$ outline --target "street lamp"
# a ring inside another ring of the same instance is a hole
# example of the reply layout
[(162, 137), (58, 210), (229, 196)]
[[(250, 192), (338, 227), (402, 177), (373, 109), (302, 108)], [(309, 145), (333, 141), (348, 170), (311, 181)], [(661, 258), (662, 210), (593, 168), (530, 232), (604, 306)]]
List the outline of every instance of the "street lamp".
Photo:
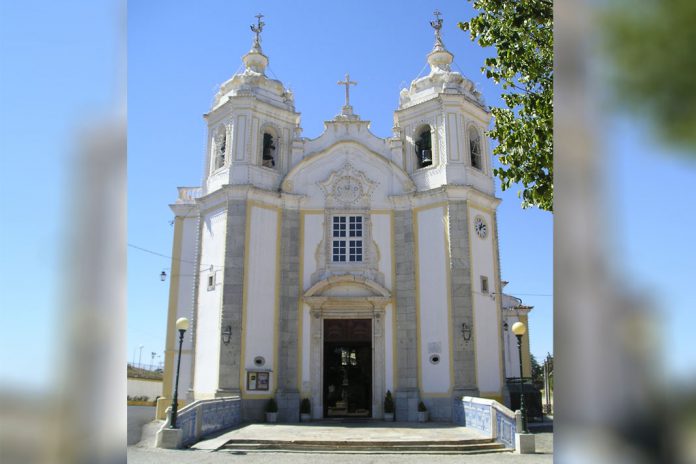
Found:
[(529, 433), (527, 427), (527, 418), (524, 397), (523, 371), (522, 354), (522, 337), (526, 332), (526, 327), (524, 323), (520, 322), (515, 322), (512, 327), (512, 331), (517, 339), (517, 343), (519, 358), (520, 380), (520, 409), (522, 417), (522, 433)]
[(175, 430), (176, 426), (178, 400), (178, 385), (180, 368), (182, 344), (183, 343), (184, 335), (189, 326), (189, 320), (183, 317), (176, 320), (176, 328), (179, 332), (179, 349), (175, 381), (173, 399), (170, 416), (170, 428)]

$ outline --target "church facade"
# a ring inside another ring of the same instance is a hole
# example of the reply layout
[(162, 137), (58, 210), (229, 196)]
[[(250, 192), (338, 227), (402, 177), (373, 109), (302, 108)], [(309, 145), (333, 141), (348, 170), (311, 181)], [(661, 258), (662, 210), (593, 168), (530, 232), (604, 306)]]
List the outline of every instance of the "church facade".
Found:
[(245, 420), (261, 420), (270, 397), (279, 404), (279, 421), (297, 422), (301, 399), (309, 398), (312, 418), (382, 417), (385, 393), (392, 392), (397, 420), (415, 420), (419, 401), (425, 403), (433, 420), (451, 420), (455, 401), (465, 395), (502, 399), (505, 393), (504, 338), (496, 212), (500, 200), (495, 196), (489, 143), (485, 135), (491, 114), (472, 82), (450, 68), (453, 58), (440, 39), (441, 19), (430, 22), (435, 30), (435, 46), (427, 57), (431, 72), (401, 91), (391, 138), (375, 137), (349, 104), (350, 77), (345, 78), (346, 104), (317, 139), (303, 138), (293, 95), (283, 84), (264, 75), (269, 59), (262, 52), (260, 37), (264, 24), (259, 17), (251, 50), (243, 58), (244, 70), (222, 84), (206, 117), (208, 128), (205, 177), (201, 187), (182, 187), (172, 208), (175, 216), (163, 406), (171, 395), (177, 346), (174, 322), (180, 316), (192, 321), (183, 346), (179, 393), (187, 401), (240, 395)]

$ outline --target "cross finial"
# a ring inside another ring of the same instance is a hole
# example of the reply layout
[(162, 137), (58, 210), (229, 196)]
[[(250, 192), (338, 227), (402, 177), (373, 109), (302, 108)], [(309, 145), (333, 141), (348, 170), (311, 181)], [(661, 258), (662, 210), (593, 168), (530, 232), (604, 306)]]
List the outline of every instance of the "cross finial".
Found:
[(257, 18), (257, 24), (250, 26), (251, 30), (255, 33), (255, 37), (254, 41), (253, 48), (260, 48), (260, 34), (262, 31), (265, 24), (261, 19), (265, 16), (260, 13), (254, 16)]
[(346, 100), (345, 107), (349, 107), (350, 106), (349, 99), (349, 86), (352, 85), (357, 85), (357, 82), (351, 81), (348, 73), (346, 73), (345, 77), (345, 81), (340, 81), (336, 84), (341, 85), (345, 85), (346, 89), (345, 90), (345, 96)]
[(442, 26), (443, 21), (441, 17), (441, 12), (436, 9), (433, 13), (436, 19), (434, 21), (430, 21), (431, 26), (435, 30), (436, 42), (436, 47), (440, 46), (444, 48), (441, 38), (440, 33)]

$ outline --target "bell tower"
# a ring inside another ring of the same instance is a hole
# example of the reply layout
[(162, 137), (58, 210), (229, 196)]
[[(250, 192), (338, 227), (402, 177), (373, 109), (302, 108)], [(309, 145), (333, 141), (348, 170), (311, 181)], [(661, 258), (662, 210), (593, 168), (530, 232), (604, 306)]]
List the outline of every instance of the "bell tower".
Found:
[(394, 115), (395, 133), (401, 140), (402, 145), (403, 167), (412, 177), (419, 191), (425, 191), (445, 185), (470, 185), (490, 195), (495, 193), (488, 145), (484, 133), (490, 122), (490, 112), (472, 81), (451, 69), (454, 56), (446, 49), (441, 37), (442, 19), (438, 10), (430, 23), (435, 33), (434, 49), (426, 56), (431, 71), (427, 76), (414, 80), (408, 89), (403, 89), (400, 93), (399, 106)]
[(257, 17), (257, 23), (250, 26), (254, 36), (251, 50), (242, 57), (244, 70), (223, 83), (215, 96), (211, 110), (204, 117), (208, 124), (208, 135), (204, 179), (205, 194), (211, 193), (227, 184), (245, 185), (249, 184), (267, 190), (276, 190), (281, 180), (290, 168), (293, 142), (299, 131), (300, 114), (295, 111), (293, 94), (280, 81), (268, 78), (265, 73), (269, 60), (261, 49), (261, 34), (265, 25), (260, 13)]

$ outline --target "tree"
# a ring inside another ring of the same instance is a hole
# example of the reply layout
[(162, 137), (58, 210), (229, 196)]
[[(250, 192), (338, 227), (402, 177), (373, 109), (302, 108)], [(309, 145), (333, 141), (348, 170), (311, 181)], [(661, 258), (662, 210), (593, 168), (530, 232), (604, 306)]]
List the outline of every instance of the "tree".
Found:
[(692, 155), (696, 150), (696, 94), (693, 83), (696, 70), (696, 56), (692, 47), (696, 40), (696, 28), (693, 21), (696, 16), (696, 3), (692, 0), (668, 0), (662, 1), (640, 0), (622, 0), (609, 3), (603, 11), (603, 42), (606, 61), (611, 71), (610, 82), (614, 91), (614, 102), (631, 113), (650, 122), (655, 130), (667, 143)]
[(459, 23), (460, 29), (470, 32), (471, 39), (483, 47), (495, 46), (498, 56), (486, 58), (482, 70), (486, 77), (501, 85), (504, 91), (502, 97), (506, 107), (491, 107), (495, 123), (489, 135), (499, 142), (493, 153), (497, 155), (502, 167), (495, 169), (494, 173), (501, 181), (502, 190), (506, 190), (518, 182), (524, 188), (517, 194), (521, 197), (523, 209), (534, 205), (542, 210), (553, 211), (553, 3), (549, 0), (473, 0), (473, 7), (480, 13), (468, 22)]

